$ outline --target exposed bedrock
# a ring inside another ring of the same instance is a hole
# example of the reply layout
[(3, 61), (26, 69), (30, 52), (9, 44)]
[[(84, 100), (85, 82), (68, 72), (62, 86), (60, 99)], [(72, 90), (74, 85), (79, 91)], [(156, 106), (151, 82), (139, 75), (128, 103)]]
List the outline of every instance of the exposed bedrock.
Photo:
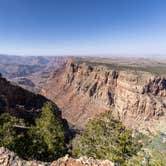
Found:
[(135, 128), (141, 130), (148, 130), (155, 131), (159, 130), (163, 131), (166, 130), (164, 127), (166, 123), (165, 115), (166, 111), (166, 79), (147, 72), (139, 71), (126, 70), (122, 71), (116, 71), (103, 66), (90, 66), (84, 63), (79, 65), (72, 62), (68, 62), (64, 68), (58, 71), (54, 72), (45, 85), (42, 90), (41, 93), (57, 103), (62, 110), (62, 114), (70, 123), (74, 125), (78, 128), (83, 128), (87, 121), (95, 116), (101, 112), (110, 111), (116, 116), (120, 116), (122, 120), (125, 125), (131, 128)]
[(114, 166), (114, 163), (108, 160), (99, 160), (91, 158), (84, 157), (78, 158), (80, 159), (75, 159), (70, 157), (66, 155), (65, 157), (60, 158), (57, 160), (49, 163), (37, 161), (33, 160), (34, 161), (27, 161), (20, 158), (13, 152), (3, 147), (0, 147), (0, 166)]

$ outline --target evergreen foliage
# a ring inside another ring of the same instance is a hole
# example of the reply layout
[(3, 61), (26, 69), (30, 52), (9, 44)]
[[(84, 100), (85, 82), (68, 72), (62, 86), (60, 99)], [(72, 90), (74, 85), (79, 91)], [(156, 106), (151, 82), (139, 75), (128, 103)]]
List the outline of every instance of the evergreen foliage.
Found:
[(106, 113), (102, 115), (96, 118), (97, 119), (90, 120), (86, 126), (85, 132), (80, 136), (76, 137), (73, 141), (72, 146), (73, 144), (73, 149), (72, 151), (73, 155), (77, 157), (84, 156), (93, 157), (99, 159), (107, 159), (115, 162), (121, 165), (122, 165), (140, 150), (142, 144), (138, 143), (137, 139), (133, 138), (132, 135), (131, 131), (126, 129), (119, 120), (117, 120), (113, 119), (110, 115), (110, 113)]
[(31, 145), (29, 150), (30, 156), (33, 156), (33, 158), (40, 159), (47, 161), (49, 161), (57, 158), (62, 156), (66, 153), (65, 138), (65, 131), (63, 127), (62, 123), (55, 115), (54, 110), (51, 104), (49, 103), (48, 103), (42, 108), (42, 112), (41, 117), (36, 120), (36, 125), (31, 128), (28, 133), (29, 136), (32, 141), (32, 145)]
[(5, 146), (9, 148), (10, 148), (14, 145), (11, 144), (13, 143), (15, 139), (16, 133), (13, 129), (13, 125), (17, 124), (16, 123), (16, 118), (10, 116), (10, 115), (6, 113), (0, 116), (0, 146)]
[[(165, 155), (166, 157), (166, 144), (165, 140), (166, 136), (164, 133), (160, 133), (154, 136), (148, 136), (141, 134), (137, 131), (133, 138), (133, 135), (130, 130), (126, 129), (119, 120), (113, 119), (109, 113), (105, 113), (88, 122), (86, 126), (85, 131), (80, 135), (75, 137), (72, 143), (72, 155), (76, 157), (85, 156), (89, 157), (93, 157), (97, 159), (107, 159), (113, 161), (118, 165), (123, 166), (123, 165), (128, 166), (164, 166), (166, 162)], [(60, 118), (56, 117), (55, 113), (54, 108), (50, 103), (47, 103), (43, 106), (41, 116), (35, 121), (35, 125), (31, 126), (27, 126), (22, 119), (18, 119), (14, 117), (7, 113), (0, 114), (0, 146), (3, 146), (17, 153), (22, 158), (30, 160), (34, 159), (44, 161), (51, 161), (63, 156), (67, 153), (66, 138), (65, 139), (66, 134), (65, 131), (64, 126)], [(141, 143), (139, 143), (141, 139), (143, 143), (143, 148)]]
[(5, 113), (0, 115), (0, 146), (2, 146), (6, 147), (15, 152), (21, 157), (27, 159), (35, 159), (45, 161), (51, 161), (56, 159), (66, 154), (67, 148), (66, 150), (65, 136), (65, 132), (62, 121), (55, 115), (54, 109), (50, 103), (46, 103), (42, 108), (42, 112), (40, 118), (36, 119), (35, 124), (34, 126), (28, 126), (30, 127), (25, 126), (25, 125), (22, 120), (18, 120), (18, 119), (10, 115)]

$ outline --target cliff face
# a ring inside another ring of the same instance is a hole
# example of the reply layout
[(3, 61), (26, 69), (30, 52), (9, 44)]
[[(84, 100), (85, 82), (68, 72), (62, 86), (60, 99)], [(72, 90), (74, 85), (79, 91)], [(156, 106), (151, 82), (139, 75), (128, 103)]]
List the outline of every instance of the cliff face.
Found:
[(61, 111), (56, 104), (51, 101), (43, 96), (39, 94), (35, 94), (31, 92), (26, 90), (21, 87), (12, 84), (4, 78), (0, 77), (0, 115), (3, 113), (8, 113), (19, 118), (21, 118), (23, 119), (30, 125), (34, 124), (35, 120), (35, 119), (39, 117), (41, 113), (43, 105), (48, 102), (50, 102), (52, 105), (56, 116), (62, 124), (64, 127), (66, 134), (66, 140), (70, 139), (72, 136), (72, 134), (69, 128), (68, 124), (66, 120), (62, 118)]
[[(18, 86), (12, 84), (4, 78), (0, 77), (0, 114), (7, 112), (11, 114), (20, 118), (22, 118), (26, 121), (31, 123), (37, 117), (38, 117), (41, 111), (42, 106), (47, 102), (49, 101), (49, 100), (42, 96), (38, 94), (35, 94), (24, 89)], [(56, 105), (52, 103), (54, 107), (56, 115), (60, 117), (58, 118), (61, 118), (61, 113), (59, 109)]]
[(166, 130), (164, 126), (166, 122), (165, 116), (166, 110), (166, 79), (155, 75), (148, 72), (137, 71), (131, 70), (117, 71), (101, 66), (91, 66), (84, 64), (76, 64), (69, 62), (66, 67), (58, 71), (54, 72), (45, 85), (42, 90), (41, 93), (57, 103), (62, 110), (62, 114), (70, 123), (74, 125), (78, 128), (83, 128), (87, 121), (95, 116), (95, 115), (105, 111), (110, 111), (116, 116), (120, 116), (122, 120), (125, 125), (131, 128), (136, 128), (142, 130), (146, 129), (155, 130)]
[(68, 166), (114, 166), (114, 164), (110, 161), (106, 160), (104, 161), (85, 158), (75, 159), (71, 158), (67, 156), (64, 157), (59, 159), (58, 160), (51, 163), (48, 163), (36, 161), (27, 161), (20, 158), (13, 152), (9, 151), (10, 150), (3, 148), (5, 147), (1, 147), (0, 150), (0, 165), (3, 166), (65, 166), (63, 165)]

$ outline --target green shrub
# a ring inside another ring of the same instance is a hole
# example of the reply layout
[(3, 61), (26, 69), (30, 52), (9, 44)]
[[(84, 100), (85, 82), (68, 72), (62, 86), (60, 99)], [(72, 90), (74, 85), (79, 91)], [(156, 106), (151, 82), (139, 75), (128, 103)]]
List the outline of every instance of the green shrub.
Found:
[(166, 161), (165, 157), (166, 155), (165, 151), (164, 153), (159, 151), (153, 152), (151, 152), (141, 151), (138, 155), (133, 157), (132, 159), (128, 161), (127, 165), (130, 166), (164, 166), (166, 165)]
[(55, 116), (54, 110), (51, 104), (50, 103), (46, 103), (42, 109), (41, 117), (37, 119), (36, 120), (36, 125), (31, 128), (28, 133), (29, 137), (31, 141), (31, 145), (29, 147), (29, 155), (36, 159), (48, 161), (54, 160), (59, 157), (63, 156), (66, 152), (65, 137), (65, 131), (61, 120)]
[(16, 148), (17, 141), (19, 141), (19, 140), (23, 135), (21, 133), (17, 133), (15, 129), (15, 126), (18, 125), (23, 125), (23, 121), (16, 118), (7, 113), (4, 113), (0, 115), (0, 146), (3, 146), (8, 148), (12, 150), (15, 150)]
[(131, 131), (126, 129), (119, 120), (117, 120), (113, 119), (110, 115), (110, 113), (106, 113), (94, 119), (89, 121), (86, 126), (86, 128), (84, 132), (81, 136), (78, 136), (73, 140), (72, 145), (73, 149), (72, 150), (73, 155), (77, 157), (83, 156), (92, 157), (100, 159), (108, 159), (122, 165), (123, 164), (132, 156), (137, 154), (141, 147), (141, 143), (138, 143), (137, 139), (133, 138), (132, 135)]
[(50, 103), (46, 103), (42, 108), (42, 112), (40, 118), (36, 119), (35, 124), (34, 126), (25, 126), (24, 122), (21, 120), (17, 119), (17, 118), (5, 113), (0, 116), (0, 146), (2, 146), (6, 147), (15, 152), (22, 158), (31, 160), (34, 159), (45, 161), (51, 161), (56, 159), (66, 154), (67, 150), (65, 140), (65, 132), (62, 121), (55, 115), (55, 111), (53, 107)]
[[(165, 166), (166, 164), (166, 157), (165, 159), (166, 153), (166, 141), (165, 143), (164, 138), (166, 138), (166, 135), (164, 133), (160, 133), (160, 132), (154, 135), (152, 133), (148, 135), (147, 136), (146, 134), (146, 139), (143, 139), (143, 142), (144, 144), (141, 151), (140, 151), (138, 155), (133, 157), (128, 163), (129, 166), (141, 166), (139, 165), (146, 166)], [(142, 137), (143, 138), (145, 138), (143, 135)]]

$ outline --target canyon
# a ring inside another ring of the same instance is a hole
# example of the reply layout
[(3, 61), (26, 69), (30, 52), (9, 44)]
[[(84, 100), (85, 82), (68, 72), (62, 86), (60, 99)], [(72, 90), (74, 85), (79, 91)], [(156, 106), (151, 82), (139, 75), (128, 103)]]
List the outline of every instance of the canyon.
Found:
[[(49, 58), (49, 60), (33, 57), (30, 58), (29, 65), (39, 65), (41, 69), (40, 70), (30, 71), (23, 66), (18, 70), (13, 70), (13, 73), (7, 73), (8, 69), (14, 67), (12, 66), (17, 60), (16, 56), (12, 63), (7, 65), (7, 66), (0, 75), (0, 114), (7, 113), (22, 119), (28, 124), (34, 124), (35, 119), (41, 115), (43, 105), (47, 102), (51, 103), (54, 109), (56, 115), (65, 128), (67, 141), (71, 139), (76, 135), (81, 134), (84, 130), (87, 122), (104, 112), (108, 112), (117, 119), (120, 119), (125, 126), (133, 131), (133, 135), (137, 131), (150, 135), (150, 133), (157, 134), (161, 132), (166, 134), (166, 68), (165, 63), (143, 60), (136, 62), (136, 60), (117, 59), (107, 60), (109, 59), (79, 58), (72, 57)], [(1, 146), (0, 151), (0, 165), (18, 166), (21, 165), (29, 166), (33, 165), (38, 166), (61, 166), (65, 165), (82, 166), (86, 165), (103, 166), (114, 166), (113, 162), (106, 160), (99, 160), (82, 156), (82, 157), (76, 159), (67, 155), (52, 162), (28, 161), (19, 157), (13, 152)], [(23, 126), (14, 126), (20, 130), (28, 130)], [(15, 65), (18, 66), (25, 62), (24, 58)], [(4, 64), (8, 61), (2, 58), (0, 64)], [(21, 72), (23, 68), (27, 72)]]
[(60, 57), (44, 56), (26, 56), (6, 55), (1, 55), (0, 53), (0, 73), (6, 78), (17, 85), (18, 85), (30, 91), (37, 93), (39, 93), (41, 88), (49, 76), (51, 71), (57, 69), (61, 66), (66, 63), (66, 57), (58, 56)]
[(62, 111), (62, 115), (69, 123), (72, 127), (80, 130), (84, 128), (88, 120), (105, 111), (109, 111), (116, 117), (120, 118), (127, 127), (138, 130), (142, 132), (156, 132), (160, 131), (165, 132), (166, 130), (166, 86), (166, 79), (164, 75), (138, 69), (133, 67), (116, 69), (111, 68), (107, 65), (90, 63), (90, 61), (80, 62), (78, 63), (74, 58), (69, 58), (67, 64), (63, 66), (58, 70), (54, 71), (47, 80), (42, 89), (41, 94), (56, 102)]
[(1, 60), (0, 65), (0, 70), (3, 76), (5, 77), (14, 84), (36, 93), (40, 93), (58, 105), (62, 111), (62, 115), (69, 123), (72, 128), (82, 130), (89, 119), (93, 119), (97, 115), (106, 111), (110, 111), (114, 116), (120, 118), (127, 127), (145, 132), (149, 131), (156, 132), (160, 131), (165, 132), (166, 130), (165, 126), (166, 120), (165, 111), (166, 113), (166, 61), (158, 59), (158, 60), (130, 58), (114, 58), (68, 57), (42, 57), (38, 56), (26, 57), (0, 55)]

